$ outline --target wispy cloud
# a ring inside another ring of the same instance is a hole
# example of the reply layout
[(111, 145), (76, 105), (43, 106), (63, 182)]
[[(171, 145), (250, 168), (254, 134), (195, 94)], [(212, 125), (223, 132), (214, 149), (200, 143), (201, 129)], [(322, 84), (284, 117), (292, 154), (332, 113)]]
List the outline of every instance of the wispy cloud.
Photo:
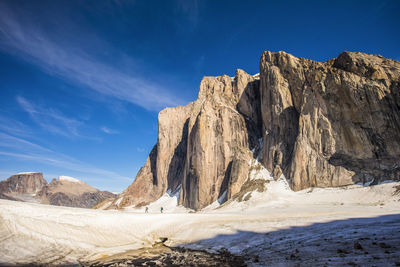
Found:
[(195, 0), (176, 0), (175, 3), (174, 10), (175, 26), (178, 31), (185, 34), (185, 35), (189, 34), (193, 34), (195, 30), (199, 24), (200, 18), (200, 9), (201, 1)]
[(24, 139), (16, 137), (0, 132), (0, 155), (1, 155), (18, 159), (32, 161), (73, 171), (75, 171), (94, 175), (99, 178), (103, 177), (103, 179), (119, 179), (123, 181), (131, 180), (130, 178), (122, 176), (114, 172), (102, 169), (83, 162), (69, 156), (54, 151)]
[(10, 148), (14, 150), (21, 151), (25, 152), (36, 151), (36, 153), (53, 153), (53, 151), (31, 142), (21, 138), (17, 137), (1, 132), (0, 133), (0, 147)]
[(137, 151), (141, 153), (145, 151), (145, 149), (140, 147), (137, 147)]
[(103, 126), (103, 127), (100, 128), (104, 133), (109, 134), (119, 134), (120, 132), (116, 130), (108, 128), (108, 127)]
[(92, 56), (86, 51), (71, 48), (61, 40), (54, 39), (54, 36), (50, 36), (32, 20), (21, 20), (4, 2), (0, 4), (0, 48), (6, 52), (15, 54), (23, 59), (35, 64), (48, 73), (62, 78), (74, 83), (90, 89), (102, 95), (111, 97), (138, 105), (148, 110), (158, 110), (167, 106), (175, 106), (186, 102), (176, 96), (172, 95), (162, 86), (143, 77), (116, 68)]
[(122, 176), (113, 172), (90, 166), (78, 161), (75, 162), (57, 158), (50, 157), (42, 155), (23, 154), (19, 153), (8, 152), (0, 151), (0, 155), (17, 158), (25, 160), (35, 161), (41, 163), (53, 166), (61, 167), (65, 169), (86, 173), (93, 174), (98, 176), (107, 177), (106, 179), (114, 179), (131, 180), (130, 178)]
[(13, 119), (7, 116), (0, 115), (0, 131), (1, 131), (13, 134), (11, 135), (22, 136), (31, 136), (32, 134), (32, 129), (23, 123), (19, 121)]
[(187, 20), (192, 26), (193, 27), (197, 26), (199, 18), (199, 1), (197, 0), (177, 0), (177, 7), (176, 11), (177, 13), (181, 13), (185, 15)]
[(33, 120), (44, 129), (52, 133), (69, 137), (73, 136), (78, 137), (83, 137), (78, 133), (78, 128), (83, 124), (82, 122), (68, 117), (64, 115), (59, 111), (52, 108), (49, 108), (37, 105), (26, 99), (20, 96), (19, 95), (16, 99), (21, 108), (28, 113)]

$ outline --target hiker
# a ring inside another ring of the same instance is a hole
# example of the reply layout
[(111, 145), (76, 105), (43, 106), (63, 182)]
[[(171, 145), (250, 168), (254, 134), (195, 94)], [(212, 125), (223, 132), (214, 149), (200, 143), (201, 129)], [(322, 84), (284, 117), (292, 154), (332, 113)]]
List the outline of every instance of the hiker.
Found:
[(163, 213), (163, 207), (161, 207), (160, 210), (161, 213)]
[(149, 208), (147, 206), (145, 209), (145, 213), (148, 213)]

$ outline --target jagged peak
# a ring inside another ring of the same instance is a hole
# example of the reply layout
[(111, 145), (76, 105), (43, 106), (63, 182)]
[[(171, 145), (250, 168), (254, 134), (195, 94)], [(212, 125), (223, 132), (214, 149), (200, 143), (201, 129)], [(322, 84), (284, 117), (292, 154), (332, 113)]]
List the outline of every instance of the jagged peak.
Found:
[(369, 54), (361, 52), (354, 52), (344, 51), (335, 59), (330, 61), (333, 67), (348, 72), (368, 78), (378, 80), (385, 80), (389, 78), (395, 80), (399, 80), (400, 76), (398, 72), (393, 70), (393, 66), (400, 67), (400, 62), (390, 59), (384, 58), (383, 56), (374, 54)]
[(259, 68), (263, 69), (263, 64), (267, 64), (276, 66), (287, 69), (290, 68), (296, 68), (300, 66), (301, 62), (311, 62), (312, 60), (305, 59), (296, 57), (284, 51), (275, 52), (265, 51), (264, 51), (261, 57), (260, 63), (261, 67)]
[(241, 69), (237, 69), (233, 78), (227, 75), (215, 76), (204, 76), (201, 82), (198, 97), (198, 99), (201, 99), (212, 96), (214, 97), (223, 95), (237, 99), (240, 95), (241, 92), (237, 92), (236, 88), (238, 83), (247, 83), (251, 81), (258, 80), (260, 76), (259, 73), (252, 75), (248, 73)]
[(186, 106), (181, 105), (174, 107), (169, 107), (165, 108), (159, 112), (159, 118), (163, 116), (168, 116), (171, 112), (174, 113), (178, 111), (178, 112), (182, 112), (180, 111), (185, 110), (191, 107), (192, 104), (193, 106), (193, 102), (189, 102)]
[(273, 57), (296, 57), (291, 54), (281, 50), (282, 51), (275, 52), (269, 51), (267, 50), (263, 52), (262, 57), (272, 58)]
[(207, 98), (205, 97), (213, 95), (217, 94), (220, 94), (226, 91), (226, 87), (232, 87), (232, 79), (230, 76), (223, 74), (225, 75), (219, 76), (204, 76), (200, 84), (199, 94), (198, 95), (198, 99)]

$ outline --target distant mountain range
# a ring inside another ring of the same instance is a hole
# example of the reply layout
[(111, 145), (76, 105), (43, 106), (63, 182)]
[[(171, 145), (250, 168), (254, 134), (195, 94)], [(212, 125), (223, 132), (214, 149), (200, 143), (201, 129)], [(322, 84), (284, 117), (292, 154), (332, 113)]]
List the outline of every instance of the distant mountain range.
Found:
[(0, 182), (0, 198), (4, 199), (20, 201), (72, 207), (91, 208), (103, 200), (116, 197), (116, 195), (107, 191), (100, 191), (85, 183), (75, 178), (66, 176), (61, 176), (57, 179), (53, 179), (49, 184), (43, 177), (43, 174), (39, 172), (29, 172), (27, 173), (20, 173), (13, 175), (6, 180)]

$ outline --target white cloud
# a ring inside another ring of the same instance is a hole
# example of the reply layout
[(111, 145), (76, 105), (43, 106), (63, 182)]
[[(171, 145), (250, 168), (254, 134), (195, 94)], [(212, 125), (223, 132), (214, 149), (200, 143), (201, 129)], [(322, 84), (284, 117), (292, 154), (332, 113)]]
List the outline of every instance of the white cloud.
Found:
[(116, 130), (108, 128), (109, 127), (102, 126), (104, 127), (99, 128), (105, 133), (110, 134), (119, 134), (120, 132)]
[(145, 151), (145, 149), (140, 147), (137, 147), (137, 151), (141, 153)]
[(28, 152), (31, 151), (35, 151), (38, 153), (53, 153), (53, 151), (49, 149), (45, 148), (41, 146), (28, 141), (24, 139), (20, 138), (4, 133), (0, 132), (0, 147), (12, 148), (13, 150), (24, 151)]
[(186, 102), (167, 92), (165, 88), (146, 78), (123, 71), (92, 57), (85, 51), (78, 49), (72, 49), (61, 40), (55, 40), (47, 34), (32, 21), (17, 19), (17, 16), (4, 3), (0, 3), (0, 48), (6, 52), (15, 54), (25, 60), (35, 64), (48, 73), (57, 76), (84, 87), (89, 88), (102, 95), (111, 97), (138, 105), (148, 110), (157, 110), (169, 106), (175, 106)]

